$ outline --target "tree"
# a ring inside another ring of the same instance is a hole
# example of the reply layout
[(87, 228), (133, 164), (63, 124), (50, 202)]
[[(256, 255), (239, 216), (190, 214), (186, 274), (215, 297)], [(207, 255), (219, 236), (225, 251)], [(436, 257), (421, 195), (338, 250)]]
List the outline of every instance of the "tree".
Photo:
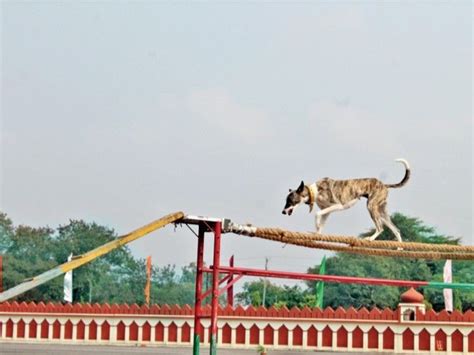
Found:
[(240, 293), (236, 294), (236, 300), (245, 305), (261, 306), (264, 283), (266, 283), (266, 288), (265, 307), (269, 307), (273, 305), (277, 307), (287, 306), (285, 307), (290, 308), (295, 306), (300, 307), (308, 306), (313, 308), (316, 304), (316, 296), (313, 290), (309, 289), (303, 290), (299, 285), (290, 286), (286, 285), (280, 286), (272, 283), (264, 279), (259, 279), (258, 281), (248, 282), (244, 283), (243, 289)]
[[(25, 226), (15, 226), (5, 213), (0, 213), (0, 252), (4, 257), (4, 285), (7, 289), (65, 262), (70, 254), (78, 256), (117, 238), (113, 229), (80, 220), (70, 220), (68, 224), (60, 226), (55, 230), (48, 227), (36, 228)], [(73, 297), (76, 302), (123, 303), (144, 303), (144, 288), (146, 281), (145, 260), (133, 257), (127, 246), (115, 250), (93, 261), (74, 270)], [(154, 302), (176, 304), (194, 304), (196, 264), (192, 263), (177, 272), (175, 265), (168, 265), (160, 268), (154, 266), (152, 276), (151, 298)], [(58, 277), (17, 297), (16, 301), (61, 301), (63, 297), (63, 279)], [(209, 275), (204, 274), (204, 283), (210, 284)]]
[[(0, 213), (0, 251), (3, 255), (4, 259), (4, 289), (7, 289), (56, 265), (51, 247), (53, 230), (47, 227), (43, 228), (34, 228), (26, 226), (19, 226), (15, 228), (6, 214)], [(44, 285), (29, 291), (22, 295), (18, 300), (42, 297), (45, 301), (55, 299), (59, 296), (57, 287), (58, 282), (54, 279), (48, 287)]]
[[(195, 262), (181, 268), (180, 273), (177, 272), (175, 265), (168, 265), (161, 268), (155, 267), (153, 273), (153, 278), (151, 296), (153, 302), (161, 304), (176, 304), (180, 305), (189, 304), (194, 304), (195, 298), (195, 288), (196, 266)], [(203, 284), (210, 286), (211, 276), (207, 273), (203, 275)], [(210, 297), (208, 297), (202, 302), (205, 304), (210, 302)]]
[[(144, 260), (134, 258), (128, 247), (124, 246), (109, 253), (79, 268), (74, 271), (74, 298), (86, 302), (90, 298), (92, 302), (102, 302), (117, 303), (121, 302), (134, 303), (144, 303), (143, 287), (146, 281)], [(87, 223), (81, 220), (71, 220), (68, 225), (58, 227), (58, 234), (55, 240), (55, 254), (57, 263), (63, 263), (71, 252), (75, 255), (81, 255), (88, 251), (113, 240), (117, 237), (113, 229), (100, 226), (95, 223)]]
[[(65, 262), (71, 252), (77, 256), (112, 240), (117, 237), (112, 229), (100, 226), (94, 223), (72, 220), (67, 225), (58, 227), (56, 231), (48, 227), (36, 228), (25, 226), (14, 227), (10, 219), (3, 212), (0, 216), (0, 250), (4, 256), (4, 285), (7, 289)], [(145, 282), (145, 265), (143, 260), (134, 259), (127, 247), (123, 247), (74, 270), (74, 299), (84, 302), (114, 302), (143, 303), (144, 299), (142, 289)], [(59, 277), (48, 282), (17, 297), (16, 301), (61, 301), (63, 297), (63, 279)]]

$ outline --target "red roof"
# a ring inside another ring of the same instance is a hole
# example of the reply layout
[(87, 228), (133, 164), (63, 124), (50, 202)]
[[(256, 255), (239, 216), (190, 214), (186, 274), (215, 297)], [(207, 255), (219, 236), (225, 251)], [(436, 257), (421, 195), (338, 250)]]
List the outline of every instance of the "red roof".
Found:
[(418, 292), (412, 287), (411, 288), (402, 294), (400, 298), (403, 303), (423, 303), (424, 298), (422, 294)]

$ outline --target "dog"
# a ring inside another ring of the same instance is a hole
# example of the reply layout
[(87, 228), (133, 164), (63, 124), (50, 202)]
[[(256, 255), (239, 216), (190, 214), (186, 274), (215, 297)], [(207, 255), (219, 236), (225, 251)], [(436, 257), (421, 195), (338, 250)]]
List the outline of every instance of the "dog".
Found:
[(315, 202), (320, 209), (316, 214), (315, 219), (316, 232), (321, 233), (324, 226), (330, 213), (337, 211), (345, 210), (353, 206), (362, 198), (367, 198), (367, 208), (372, 219), (375, 225), (375, 232), (365, 239), (374, 240), (383, 232), (384, 225), (390, 229), (398, 241), (402, 241), (401, 235), (398, 229), (393, 223), (387, 210), (387, 197), (389, 188), (399, 188), (405, 185), (408, 181), (411, 173), (409, 163), (404, 159), (397, 159), (396, 161), (402, 163), (405, 168), (405, 174), (403, 178), (399, 183), (391, 184), (386, 184), (375, 178), (366, 178), (343, 180), (334, 180), (327, 177), (307, 186), (302, 180), (297, 190), (290, 189), (286, 201), (282, 214), (291, 216), (295, 208), (302, 204), (309, 205), (309, 212), (312, 212)]

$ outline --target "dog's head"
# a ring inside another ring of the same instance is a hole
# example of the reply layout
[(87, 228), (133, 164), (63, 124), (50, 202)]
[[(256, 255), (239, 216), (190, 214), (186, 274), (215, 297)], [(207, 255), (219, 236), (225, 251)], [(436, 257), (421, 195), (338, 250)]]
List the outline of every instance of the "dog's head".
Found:
[(306, 202), (309, 196), (305, 196), (305, 186), (303, 181), (302, 180), (299, 186), (296, 190), (294, 190), (290, 189), (286, 199), (286, 203), (283, 210), (282, 209), (282, 214), (288, 215), (291, 216), (293, 212), (294, 209), (299, 205)]

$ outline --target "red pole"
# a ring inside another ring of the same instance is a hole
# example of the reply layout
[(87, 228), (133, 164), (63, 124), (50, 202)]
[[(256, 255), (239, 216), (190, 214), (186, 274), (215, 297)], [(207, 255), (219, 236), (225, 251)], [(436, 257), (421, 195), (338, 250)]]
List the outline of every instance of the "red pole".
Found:
[(151, 273), (152, 265), (151, 256), (148, 256), (146, 260), (146, 282), (144, 290), (145, 302), (148, 307), (150, 303), (151, 279)]
[(210, 349), (210, 355), (217, 355), (217, 320), (218, 312), (219, 290), (219, 278), (220, 258), (221, 226), (221, 222), (216, 222), (214, 225), (214, 243), (213, 268), (212, 292), (211, 315), (211, 326)]
[[(233, 285), (227, 289), (227, 304), (232, 307), (233, 307), (234, 303), (234, 298)], [(229, 261), (229, 267), (233, 268), (234, 266), (234, 255), (232, 255)], [(230, 277), (227, 282), (227, 284), (233, 283), (232, 282), (233, 278), (233, 274), (231, 272), (229, 275)]]
[(200, 335), (202, 332), (201, 320), (202, 312), (201, 314), (202, 298), (203, 272), (204, 239), (205, 231), (205, 226), (199, 225), (197, 254), (196, 271), (195, 301), (194, 329), (193, 355), (199, 355), (200, 351), (200, 341), (201, 343)]
[[(256, 276), (274, 278), (281, 278), (303, 280), (309, 280), (342, 283), (353, 283), (371, 285), (382, 285), (404, 287), (415, 287), (426, 286), (430, 283), (426, 281), (395, 280), (389, 279), (371, 278), (344, 276), (310, 274), (291, 272), (267, 270), (263, 270), (238, 267), (229, 267), (223, 266), (219, 268), (220, 273), (230, 273), (249, 276)], [(214, 272), (214, 268), (204, 268), (203, 271), (209, 273)]]
[[(208, 289), (202, 295), (202, 296), (201, 300), (204, 301), (208, 296), (212, 294), (212, 287)], [(219, 280), (219, 285), (220, 285), (225, 282), (229, 279), (229, 275), (228, 275), (223, 278)], [(228, 286), (225, 286), (225, 290), (229, 289), (228, 288)], [(221, 293), (223, 292), (218, 291)], [(205, 267), (204, 270), (206, 269)], [(211, 272), (212, 274), (212, 271)]]

